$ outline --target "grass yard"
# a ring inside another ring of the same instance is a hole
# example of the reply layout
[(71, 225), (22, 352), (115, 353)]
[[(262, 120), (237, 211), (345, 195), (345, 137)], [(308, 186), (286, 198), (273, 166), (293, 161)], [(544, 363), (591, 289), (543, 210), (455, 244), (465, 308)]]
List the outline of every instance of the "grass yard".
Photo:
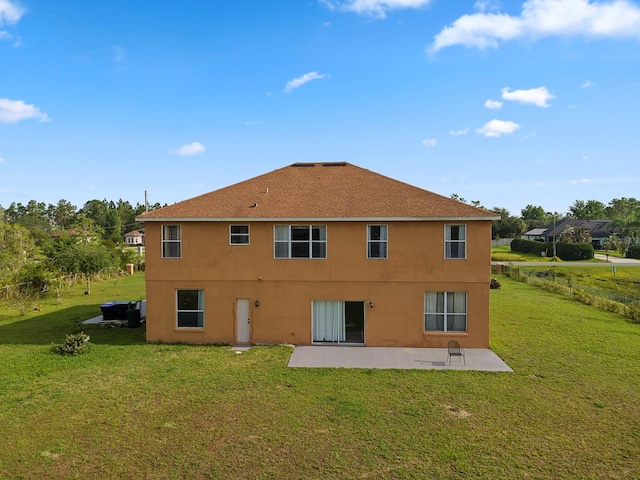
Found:
[(53, 354), (49, 344), (76, 330), (76, 318), (92, 316), (100, 303), (112, 299), (116, 287), (122, 299), (141, 297), (142, 276), (93, 284), (91, 296), (83, 296), (81, 287), (66, 297), (63, 306), (42, 302), (42, 310), (19, 317), (0, 309), (0, 429), (4, 441), (0, 453), (0, 478), (99, 479), (329, 478), (448, 479), (640, 479), (640, 386), (640, 328), (614, 315), (501, 276), (502, 289), (491, 291), (492, 348), (514, 369), (514, 373), (322, 369), (287, 369), (289, 347), (257, 347), (238, 355), (227, 347), (145, 344), (142, 329), (87, 327), (93, 346), (85, 356), (63, 357)]
[(539, 255), (529, 254), (530, 253), (516, 252), (512, 251), (509, 245), (504, 245), (502, 246), (492, 247), (491, 252), (491, 261), (512, 262), (547, 262), (551, 259), (547, 257), (543, 257)]
[[(590, 294), (618, 302), (627, 305), (640, 305), (640, 268), (633, 266), (616, 266), (614, 270), (611, 265), (596, 266), (588, 268), (568, 266), (564, 266), (560, 263), (551, 267), (545, 266), (518, 266), (506, 267), (535, 282), (544, 286), (545, 282), (551, 282), (559, 285), (570, 286), (574, 289), (582, 289)], [(539, 273), (544, 273), (544, 277), (535, 277)]]

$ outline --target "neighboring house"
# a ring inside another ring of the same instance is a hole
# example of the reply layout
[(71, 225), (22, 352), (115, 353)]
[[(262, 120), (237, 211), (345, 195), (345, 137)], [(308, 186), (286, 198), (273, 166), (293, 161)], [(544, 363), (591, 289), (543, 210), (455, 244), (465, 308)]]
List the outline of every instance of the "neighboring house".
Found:
[(202, 343), (285, 343), (302, 345), (343, 344), (375, 346), (443, 347), (454, 337), (466, 347), (481, 348), (489, 347), (489, 302), (491, 222), (501, 217), (491, 213), (346, 163), (297, 163), (234, 185), (138, 216), (146, 225), (147, 341)]
[(560, 236), (564, 230), (570, 227), (583, 227), (587, 228), (592, 239), (592, 244), (594, 248), (599, 249), (603, 247), (604, 241), (610, 237), (615, 233), (612, 224), (611, 220), (580, 220), (568, 218), (557, 221), (555, 225), (555, 230), (553, 223), (545, 227), (539, 228), (535, 228), (522, 234), (521, 238), (525, 239), (551, 242), (560, 240)]
[(524, 233), (521, 236), (522, 239), (545, 242), (545, 234), (547, 230), (546, 226), (541, 228), (535, 228)]
[(129, 232), (124, 235), (125, 244), (132, 246), (144, 245), (144, 229), (136, 230)]

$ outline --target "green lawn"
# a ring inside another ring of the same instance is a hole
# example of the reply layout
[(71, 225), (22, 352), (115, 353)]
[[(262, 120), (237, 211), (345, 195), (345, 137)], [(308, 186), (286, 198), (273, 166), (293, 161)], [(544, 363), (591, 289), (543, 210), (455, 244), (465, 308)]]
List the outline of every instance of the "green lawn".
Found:
[(18, 317), (0, 309), (0, 430), (4, 442), (0, 451), (0, 478), (98, 479), (315, 478), (461, 479), (640, 478), (640, 388), (640, 328), (616, 316), (500, 276), (503, 289), (491, 291), (492, 348), (514, 369), (514, 373), (322, 369), (287, 369), (286, 364), (291, 351), (288, 347), (257, 347), (238, 355), (227, 347), (145, 344), (142, 329), (87, 327), (93, 344), (88, 354), (73, 358), (52, 354), (49, 344), (76, 330), (77, 317), (92, 316), (100, 303), (113, 298), (115, 287), (121, 299), (141, 297), (142, 276), (93, 284), (91, 296), (83, 296), (79, 287), (55, 313), (55, 302), (42, 302), (42, 310)]
[[(491, 252), (491, 260), (501, 262), (547, 262), (552, 261), (552, 258), (528, 253), (512, 251), (510, 246), (506, 246), (502, 246), (492, 247)], [(603, 260), (595, 259), (583, 260), (583, 262), (600, 262)], [(599, 254), (604, 252), (595, 252)]]
[(498, 246), (491, 249), (491, 261), (512, 262), (533, 262), (537, 261), (542, 262), (546, 262), (550, 260), (550, 258), (532, 254), (519, 252), (513, 252), (509, 245)]

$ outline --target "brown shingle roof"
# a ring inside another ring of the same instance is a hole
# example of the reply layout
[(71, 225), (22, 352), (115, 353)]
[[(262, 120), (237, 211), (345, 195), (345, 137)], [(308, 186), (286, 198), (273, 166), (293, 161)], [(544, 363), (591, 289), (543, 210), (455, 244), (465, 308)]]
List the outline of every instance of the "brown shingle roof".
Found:
[(252, 219), (411, 219), (416, 218), (431, 219), (444, 218), (495, 219), (499, 217), (492, 213), (384, 176), (348, 163), (297, 163), (212, 192), (141, 215), (140, 220), (203, 220)]

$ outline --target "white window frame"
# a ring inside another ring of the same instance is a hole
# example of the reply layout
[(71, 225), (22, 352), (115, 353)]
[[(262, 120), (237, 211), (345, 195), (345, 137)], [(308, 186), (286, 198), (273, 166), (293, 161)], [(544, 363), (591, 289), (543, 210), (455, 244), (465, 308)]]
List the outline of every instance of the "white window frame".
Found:
[[(424, 315), (423, 319), (425, 332), (440, 332), (467, 333), (468, 329), (468, 291), (426, 291), (424, 295)], [(435, 311), (429, 311), (429, 305), (428, 296), (431, 294), (443, 294), (443, 300), (442, 311), (437, 311), (437, 300)], [(428, 316), (438, 316), (442, 317), (443, 325), (443, 329), (428, 329)], [(464, 330), (456, 329), (449, 329), (448, 325), (450, 318), (453, 323), (456, 319), (453, 317), (464, 317)], [(464, 294), (464, 311), (452, 311), (456, 309), (455, 300), (456, 295)]]
[[(247, 224), (234, 224), (229, 226), (229, 244), (233, 246), (237, 246), (250, 245), (250, 226)], [(234, 233), (233, 230), (234, 227), (246, 227), (247, 231), (246, 233)], [(246, 237), (247, 242), (233, 242), (232, 240), (235, 238), (242, 238)]]
[[(384, 224), (368, 224), (367, 227), (367, 259), (382, 260), (388, 259), (388, 225)], [(372, 244), (384, 244), (384, 256), (371, 256), (371, 248), (370, 248)], [(381, 238), (382, 236), (382, 229), (384, 229), (384, 239), (376, 240), (371, 240), (371, 227), (381, 227)]]
[[(323, 260), (327, 258), (327, 229), (326, 225), (320, 225), (306, 224), (304, 225), (292, 224), (290, 225), (274, 225), (274, 259), (302, 259)], [(292, 256), (292, 243), (302, 243), (302, 241), (296, 241), (292, 240), (292, 228), (309, 228), (309, 240), (307, 241), (309, 245), (309, 256), (307, 257)], [(313, 248), (314, 245), (324, 244), (324, 256), (313, 256)], [(277, 244), (287, 244), (287, 256), (277, 256)], [(313, 229), (323, 229), (324, 235), (320, 235), (325, 239), (317, 240), (313, 240)], [(285, 230), (286, 227), (286, 238), (282, 238), (278, 239), (278, 229), (284, 234)]]
[[(467, 250), (466, 246), (467, 238), (467, 233), (466, 224), (445, 224), (444, 241), (444, 255), (445, 259), (466, 259)], [(458, 245), (462, 245), (464, 256), (451, 256), (449, 245), (450, 246), (455, 244)], [(451, 227), (461, 227), (463, 230), (463, 239), (451, 239)]]
[[(181, 258), (182, 254), (182, 250), (181, 246), (182, 238), (181, 225), (170, 224), (166, 225), (162, 225), (161, 228), (162, 245), (161, 252), (162, 258)], [(177, 228), (177, 239), (169, 239), (165, 238), (165, 228), (170, 228), (173, 227)], [(165, 247), (172, 244), (177, 244), (178, 251), (178, 255), (165, 255)]]
[[(200, 329), (204, 329), (205, 323), (204, 295), (204, 290), (200, 289), (176, 289), (176, 328), (181, 329), (191, 329), (195, 328)], [(190, 291), (194, 291), (198, 292), (198, 300), (197, 298), (198, 308), (196, 309), (180, 309), (179, 300), (180, 292), (188, 292)], [(200, 314), (201, 320), (201, 325), (191, 326), (180, 326), (180, 313), (195, 313)]]

